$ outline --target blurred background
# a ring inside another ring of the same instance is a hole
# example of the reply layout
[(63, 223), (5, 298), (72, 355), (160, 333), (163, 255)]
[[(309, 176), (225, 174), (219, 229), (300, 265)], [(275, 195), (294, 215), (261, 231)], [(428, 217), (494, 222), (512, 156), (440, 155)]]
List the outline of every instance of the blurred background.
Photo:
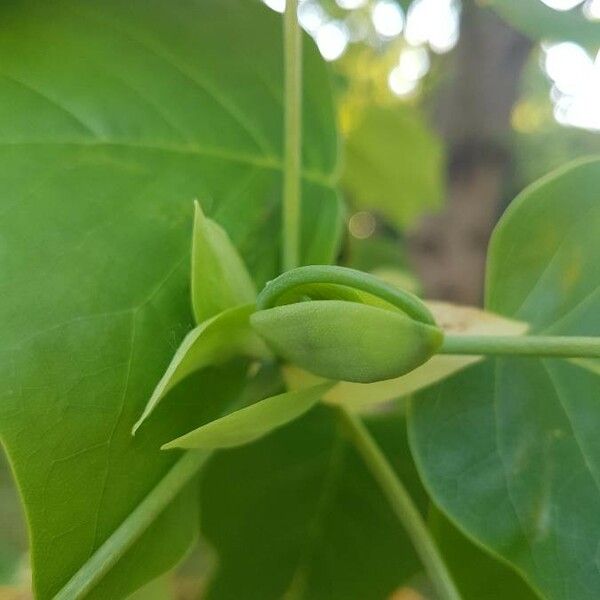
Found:
[[(346, 241), (341, 262), (360, 269), (379, 272), (428, 297), (476, 305), (483, 303), (485, 252), (491, 231), (509, 201), (526, 185), (570, 160), (600, 151), (600, 0), (500, 0), (476, 2), (469, 0), (302, 0), (298, 11), (302, 27), (314, 39), (324, 59), (330, 63), (336, 84), (339, 127), (344, 149), (341, 177), (348, 209)], [(17, 498), (6, 464), (0, 463), (0, 528), (4, 534), (0, 551), (0, 600), (29, 599), (25, 531)], [(174, 576), (165, 577), (137, 594), (138, 598), (198, 598), (202, 583), (196, 574), (202, 570), (204, 552), (195, 552)], [(262, 0), (273, 10), (283, 12), (285, 0)]]
[[(349, 207), (348, 238), (344, 261), (366, 271), (402, 264), (405, 272), (400, 274), (427, 297), (477, 305), (482, 303), (486, 248), (492, 228), (510, 200), (527, 184), (568, 161), (600, 150), (600, 0), (336, 0), (303, 0), (298, 11), (302, 26), (315, 41), (323, 57), (330, 62), (337, 82), (339, 123), (345, 149), (342, 184)], [(271, 9), (282, 12), (286, 0), (263, 0)]]

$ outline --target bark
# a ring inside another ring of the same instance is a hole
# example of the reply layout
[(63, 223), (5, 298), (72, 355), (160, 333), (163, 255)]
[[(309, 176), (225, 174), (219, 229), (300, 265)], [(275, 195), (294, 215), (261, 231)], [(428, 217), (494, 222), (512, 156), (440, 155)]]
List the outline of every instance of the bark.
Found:
[(463, 11), (460, 40), (453, 57), (452, 74), (447, 83), (441, 87), (435, 103), (434, 119), (438, 130), (446, 142), (448, 155), (446, 204), (441, 212), (425, 217), (416, 230), (409, 235), (409, 255), (413, 266), (422, 281), (426, 297), (477, 305), (482, 304), (486, 253), (490, 233), (502, 209), (511, 176), (510, 114), (518, 95), (521, 72), (531, 49), (531, 42), (506, 24), (491, 11), (468, 4)]

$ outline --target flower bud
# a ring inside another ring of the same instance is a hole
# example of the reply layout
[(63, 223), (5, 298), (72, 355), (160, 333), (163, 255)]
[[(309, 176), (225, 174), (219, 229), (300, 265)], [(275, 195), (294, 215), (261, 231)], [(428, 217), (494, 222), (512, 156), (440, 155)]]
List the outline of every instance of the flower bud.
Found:
[(305, 267), (286, 273), (273, 282), (259, 295), (258, 311), (251, 316), (251, 325), (266, 341), (275, 353), (286, 360), (315, 374), (331, 379), (366, 383), (398, 377), (411, 371), (428, 360), (442, 343), (443, 335), (425, 306), (413, 296), (390, 287), (370, 275), (338, 267)]

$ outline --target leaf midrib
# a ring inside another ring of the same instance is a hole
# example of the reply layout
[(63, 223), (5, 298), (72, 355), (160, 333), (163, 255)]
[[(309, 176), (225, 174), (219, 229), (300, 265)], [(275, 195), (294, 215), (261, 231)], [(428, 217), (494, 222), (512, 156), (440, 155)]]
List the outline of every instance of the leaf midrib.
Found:
[[(496, 360), (494, 370), (494, 389), (493, 393), (494, 421), (496, 436), (495, 444), (497, 453), (502, 469), (508, 499), (520, 529), (522, 538), (526, 541), (533, 564), (538, 569), (537, 561), (526, 530), (522, 522), (510, 489), (507, 467), (505, 463), (499, 439), (497, 434), (499, 430), (500, 418), (498, 411), (498, 401), (500, 394), (498, 389), (500, 360)], [(539, 362), (545, 373), (552, 389), (558, 406), (560, 406), (571, 431), (573, 441), (582, 459), (584, 465), (598, 492), (598, 496), (600, 499), (600, 475), (596, 475), (588, 459), (569, 412), (563, 400), (550, 366), (547, 360), (540, 358)], [(517, 569), (521, 576), (540, 597), (544, 596), (537, 584), (519, 568)], [(569, 361), (572, 366), (578, 368), (582, 367)], [(495, 554), (496, 550), (490, 549)], [(567, 580), (563, 575), (563, 581)], [(565, 597), (569, 596), (565, 592)]]
[[(561, 407), (569, 424), (576, 445), (584, 463), (597, 489), (599, 498), (600, 500), (600, 475), (595, 473), (589, 461), (581, 441), (579, 438), (575, 425), (565, 404), (557, 381), (547, 360), (542, 360), (540, 361), (546, 373), (551, 384), (557, 400), (558, 405)], [(577, 364), (569, 363), (575, 368), (581, 368)]]
[[(547, 275), (562, 253), (568, 244), (581, 228), (581, 224), (587, 221), (590, 213), (597, 208), (596, 204), (592, 203), (587, 210), (576, 218), (565, 232), (561, 240), (554, 250), (551, 257), (547, 262), (517, 309), (513, 311), (515, 318), (522, 317), (522, 313), (527, 311), (532, 300), (535, 294), (543, 283)], [(551, 328), (560, 320), (562, 320), (577, 308), (582, 301), (579, 301), (573, 308), (569, 309), (567, 313), (556, 316), (552, 322), (545, 325), (545, 329)]]
[(116, 25), (115, 22), (89, 10), (83, 12), (80, 7), (75, 13), (85, 20), (95, 21), (105, 27), (139, 45), (146, 51), (168, 64), (191, 82), (210, 96), (220, 105), (241, 128), (247, 132), (261, 150), (267, 154), (274, 149), (262, 134), (251, 122), (240, 108), (220, 90), (194, 69), (180, 63), (162, 44), (138, 31), (134, 33), (131, 29)]
[[(0, 147), (25, 146), (57, 146), (110, 147), (124, 148), (199, 156), (206, 156), (231, 162), (235, 162), (267, 170), (283, 172), (283, 164), (280, 158), (273, 156), (257, 156), (250, 154), (234, 152), (223, 148), (200, 146), (196, 144), (184, 145), (161, 141), (151, 142), (117, 141), (113, 140), (91, 139), (87, 140), (66, 139), (62, 140), (37, 140), (15, 141), (0, 140)], [(329, 188), (334, 189), (337, 181), (336, 173), (327, 174), (313, 169), (303, 169), (301, 174), (304, 180)]]

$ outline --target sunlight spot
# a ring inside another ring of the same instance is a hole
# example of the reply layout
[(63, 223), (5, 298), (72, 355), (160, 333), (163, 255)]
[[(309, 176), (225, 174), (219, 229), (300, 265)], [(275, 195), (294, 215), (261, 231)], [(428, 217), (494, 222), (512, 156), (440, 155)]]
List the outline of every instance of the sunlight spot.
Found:
[(348, 228), (351, 235), (358, 239), (366, 239), (372, 236), (376, 228), (376, 221), (374, 217), (371, 213), (364, 211), (360, 211), (351, 216), (348, 224)]
[(352, 10), (363, 7), (367, 4), (367, 0), (336, 0), (337, 5), (341, 8), (348, 10)]
[(549, 7), (559, 11), (565, 11), (570, 10), (575, 7), (582, 3), (583, 0), (540, 0)]
[(264, 4), (266, 4), (268, 7), (277, 12), (282, 13), (285, 11), (285, 0), (263, 0)]
[(553, 82), (550, 97), (554, 105), (554, 116), (560, 124), (589, 129), (600, 130), (600, 53), (595, 60), (581, 47), (569, 41), (556, 44), (544, 44), (543, 48), (545, 53), (543, 65), (547, 75)]
[(545, 51), (544, 67), (546, 72), (561, 92), (567, 94), (573, 94), (586, 85), (594, 70), (594, 64), (591, 58), (585, 50), (580, 46), (571, 42), (564, 42), (546, 46)]
[(554, 114), (557, 121), (562, 124), (587, 129), (600, 130), (600, 92), (595, 95), (591, 94), (588, 96), (583, 95), (579, 97), (563, 96), (555, 105), (554, 110)]
[(430, 61), (428, 51), (423, 47), (408, 47), (401, 52), (397, 67), (403, 78), (412, 81), (420, 79), (427, 73), (430, 67)]
[(600, 0), (588, 0), (585, 4), (583, 8), (583, 12), (587, 19), (592, 20), (600, 20)]
[(409, 44), (417, 46), (428, 43), (432, 50), (438, 53), (444, 53), (449, 51), (456, 45), (459, 36), (460, 6), (458, 0), (414, 0), (408, 11), (405, 32), (405, 37)]
[(404, 26), (404, 16), (402, 10), (398, 4), (391, 0), (378, 0), (372, 8), (371, 16), (374, 28), (381, 36), (389, 38), (394, 37), (401, 33)]
[(298, 5), (298, 16), (299, 22), (303, 29), (312, 35), (314, 35), (327, 20), (327, 15), (321, 5), (311, 0), (307, 0)]
[(345, 51), (349, 40), (347, 29), (343, 23), (336, 21), (330, 21), (318, 29), (315, 38), (317, 45), (321, 54), (325, 60), (330, 61), (338, 59)]
[(545, 112), (543, 108), (534, 102), (529, 100), (520, 100), (514, 107), (511, 114), (511, 123), (514, 129), (521, 133), (532, 133), (540, 129), (543, 124)]
[(405, 97), (413, 95), (416, 91), (418, 87), (418, 80), (413, 80), (405, 79), (401, 71), (399, 66), (396, 66), (390, 73), (388, 77), (388, 83), (389, 87), (394, 94), (398, 96)]
[(430, 1), (426, 0), (416, 0), (410, 6), (407, 15), (407, 21), (406, 25), (405, 36), (408, 42), (413, 45), (420, 45), (428, 42), (430, 21), (433, 15), (435, 10)]

